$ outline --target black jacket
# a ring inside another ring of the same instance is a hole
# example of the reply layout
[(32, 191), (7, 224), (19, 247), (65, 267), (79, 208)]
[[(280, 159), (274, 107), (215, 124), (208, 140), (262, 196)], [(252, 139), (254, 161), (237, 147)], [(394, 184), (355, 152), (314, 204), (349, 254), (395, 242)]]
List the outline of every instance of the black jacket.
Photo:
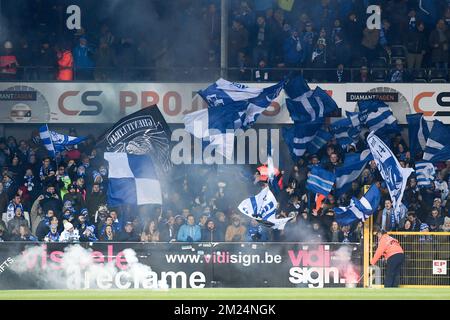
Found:
[(140, 237), (133, 231), (129, 233), (125, 231), (121, 231), (117, 236), (117, 241), (130, 242), (138, 242), (140, 241)]
[(106, 195), (102, 192), (101, 191), (96, 193), (92, 192), (86, 195), (86, 204), (91, 221), (94, 221), (95, 212), (97, 211), (99, 206), (102, 205), (106, 204)]
[(167, 224), (163, 224), (159, 226), (160, 234), (160, 241), (163, 242), (169, 242), (172, 240), (176, 240), (177, 235), (177, 231), (175, 225), (171, 226), (171, 227)]
[(212, 229), (214, 230), (204, 229), (202, 229), (202, 236), (201, 241), (210, 242), (223, 242), (224, 240), (224, 235), (219, 232), (218, 232), (216, 228)]
[[(44, 213), (45, 213), (49, 210), (53, 210), (56, 215), (58, 215), (58, 219), (61, 215), (62, 203), (60, 199), (55, 197), (54, 197), (48, 193), (44, 193), (44, 199), (40, 200), (40, 204)], [(53, 195), (57, 195), (56, 193)]]
[(410, 31), (407, 36), (407, 41), (406, 46), (409, 54), (410, 53), (421, 53), (426, 50), (428, 43), (427, 45), (427, 40), (426, 36), (424, 32), (420, 32), (417, 30), (413, 30), (415, 31)]

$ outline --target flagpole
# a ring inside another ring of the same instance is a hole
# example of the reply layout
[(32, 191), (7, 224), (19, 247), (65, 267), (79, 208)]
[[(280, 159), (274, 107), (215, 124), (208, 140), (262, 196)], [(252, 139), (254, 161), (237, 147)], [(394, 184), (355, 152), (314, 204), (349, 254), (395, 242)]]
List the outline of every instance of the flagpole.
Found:
[(52, 136), (47, 123), (46, 124), (45, 123), (46, 127), (46, 128), (49, 135), (50, 141), (51, 141), (52, 147), (54, 154), (54, 159), (56, 163), (57, 167), (59, 164), (57, 158), (57, 152), (53, 142)]
[(228, 72), (228, 15), (229, 3), (228, 5), (229, 0), (221, 0), (221, 44), (220, 67), (220, 73), (222, 78), (226, 79)]
[(48, 133), (49, 133), (50, 140), (52, 145), (52, 147), (56, 155), (56, 150), (54, 146), (53, 140), (51, 136), (50, 130), (49, 129), (48, 124), (46, 124), (46, 128)]

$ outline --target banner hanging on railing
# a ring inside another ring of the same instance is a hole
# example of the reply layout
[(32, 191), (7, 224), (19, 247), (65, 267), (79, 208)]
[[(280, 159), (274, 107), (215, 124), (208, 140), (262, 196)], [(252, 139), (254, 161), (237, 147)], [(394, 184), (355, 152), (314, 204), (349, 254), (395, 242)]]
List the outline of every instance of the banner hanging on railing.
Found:
[(354, 287), (362, 283), (362, 245), (347, 243), (310, 244), (270, 243), (125, 243), (101, 243), (73, 245), (58, 243), (41, 244), (5, 242), (0, 244), (0, 289), (140, 289), (231, 287), (297, 287), (312, 288), (335, 287)]
[[(0, 82), (0, 123), (114, 123), (121, 118), (147, 106), (157, 104), (168, 123), (183, 123), (183, 118), (186, 113), (206, 108), (206, 104), (195, 92), (206, 87), (209, 83), (81, 83), (77, 82), (27, 83), (16, 83)], [(388, 103), (400, 124), (406, 124), (406, 114), (421, 112), (427, 117), (432, 117), (446, 123), (450, 123), (450, 113), (447, 100), (450, 96), (450, 86), (446, 84), (426, 84), (422, 83), (404, 84), (382, 83), (353, 83), (343, 84), (321, 83), (321, 88), (331, 95), (341, 109), (343, 114), (347, 111), (355, 111), (357, 101), (378, 98)], [(285, 103), (285, 94), (284, 90), (258, 120), (259, 124), (285, 124), (291, 122)], [(250, 87), (268, 87), (273, 83), (247, 83)], [(309, 83), (312, 90), (317, 85)]]

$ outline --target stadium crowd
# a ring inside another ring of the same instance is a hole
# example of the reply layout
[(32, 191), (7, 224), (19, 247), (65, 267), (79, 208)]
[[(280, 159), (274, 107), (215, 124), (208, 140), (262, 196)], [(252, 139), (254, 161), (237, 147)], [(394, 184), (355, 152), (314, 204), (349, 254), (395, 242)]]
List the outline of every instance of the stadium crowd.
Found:
[[(2, 181), (0, 185), (0, 240), (5, 241), (34, 241), (57, 242), (99, 241), (186, 242), (208, 241), (245, 242), (271, 241), (340, 242), (359, 242), (363, 234), (363, 222), (355, 222), (350, 225), (338, 225), (333, 208), (348, 205), (352, 197), (361, 197), (373, 182), (381, 189), (382, 197), (379, 209), (374, 215), (374, 221), (387, 231), (450, 231), (450, 206), (448, 185), (450, 181), (450, 161), (438, 164), (436, 178), (429, 188), (419, 188), (414, 174), (409, 179), (400, 209), (394, 213), (388, 191), (373, 161), (369, 162), (359, 178), (352, 182), (351, 190), (336, 198), (333, 190), (328, 197), (321, 197), (306, 190), (306, 180), (310, 165), (317, 164), (333, 172), (350, 153), (362, 151), (365, 147), (363, 139), (344, 150), (334, 139), (313, 155), (304, 155), (290, 170), (280, 170), (280, 185), (278, 217), (292, 217), (283, 230), (276, 230), (266, 227), (238, 212), (237, 205), (246, 197), (257, 193), (267, 182), (267, 171), (261, 165), (252, 173), (245, 175), (220, 174), (214, 166), (204, 165), (187, 169), (181, 166), (174, 166), (170, 177), (163, 186), (163, 205), (112, 208), (107, 206), (108, 166), (102, 155), (102, 150), (96, 146), (95, 138), (90, 136), (76, 147), (66, 147), (56, 162), (49, 157), (46, 149), (39, 140), (39, 133), (34, 131), (31, 139), (18, 141), (12, 136), (0, 139), (0, 166), (2, 170)], [(414, 160), (410, 156), (407, 145), (399, 134), (392, 139), (392, 149), (403, 167), (414, 167)], [(247, 196), (239, 189), (239, 185), (247, 185)], [(70, 135), (76, 135), (72, 128)]]
[[(376, 1), (328, 0), (296, 0), (286, 1), (264, 0), (230, 0), (228, 42), (229, 78), (238, 81), (276, 81), (286, 73), (286, 68), (304, 68), (304, 76), (308, 81), (349, 82), (369, 82), (373, 81), (402, 82), (438, 80), (447, 82), (448, 72), (450, 30), (450, 3), (445, 0), (420, 1), (416, 0), (380, 0)], [(205, 75), (203, 68), (218, 68), (220, 64), (220, 1), (211, 0), (205, 1), (187, 0), (178, 2), (150, 1), (145, 5), (128, 1), (125, 7), (115, 7), (107, 17), (100, 14), (109, 6), (108, 2), (79, 1), (84, 12), (82, 29), (69, 31), (65, 26), (65, 3), (53, 1), (20, 1), (2, 2), (3, 22), (11, 32), (1, 34), (0, 79), (6, 81), (15, 79), (36, 80), (161, 81), (176, 73), (175, 79), (186, 78), (192, 80), (194, 75), (189, 69), (195, 68), (200, 81)], [(381, 5), (381, 26), (376, 29), (369, 29), (366, 24), (369, 15), (365, 11), (370, 4)], [(124, 26), (118, 18), (127, 10), (133, 14), (137, 23)], [(151, 28), (158, 28), (157, 35), (152, 35)]]

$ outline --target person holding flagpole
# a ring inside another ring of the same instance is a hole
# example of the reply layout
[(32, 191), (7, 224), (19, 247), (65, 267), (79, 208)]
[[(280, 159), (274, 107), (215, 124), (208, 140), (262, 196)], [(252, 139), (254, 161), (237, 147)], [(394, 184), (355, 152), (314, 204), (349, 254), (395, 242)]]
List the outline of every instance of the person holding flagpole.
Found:
[(386, 269), (384, 281), (384, 288), (393, 287), (398, 287), (400, 278), (401, 268), (403, 264), (405, 259), (403, 250), (398, 240), (388, 235), (386, 231), (380, 228), (377, 228), (376, 232), (378, 239), (378, 246), (376, 251), (373, 257), (370, 261), (371, 265), (375, 265), (379, 259), (383, 256), (387, 260), (386, 265)]

